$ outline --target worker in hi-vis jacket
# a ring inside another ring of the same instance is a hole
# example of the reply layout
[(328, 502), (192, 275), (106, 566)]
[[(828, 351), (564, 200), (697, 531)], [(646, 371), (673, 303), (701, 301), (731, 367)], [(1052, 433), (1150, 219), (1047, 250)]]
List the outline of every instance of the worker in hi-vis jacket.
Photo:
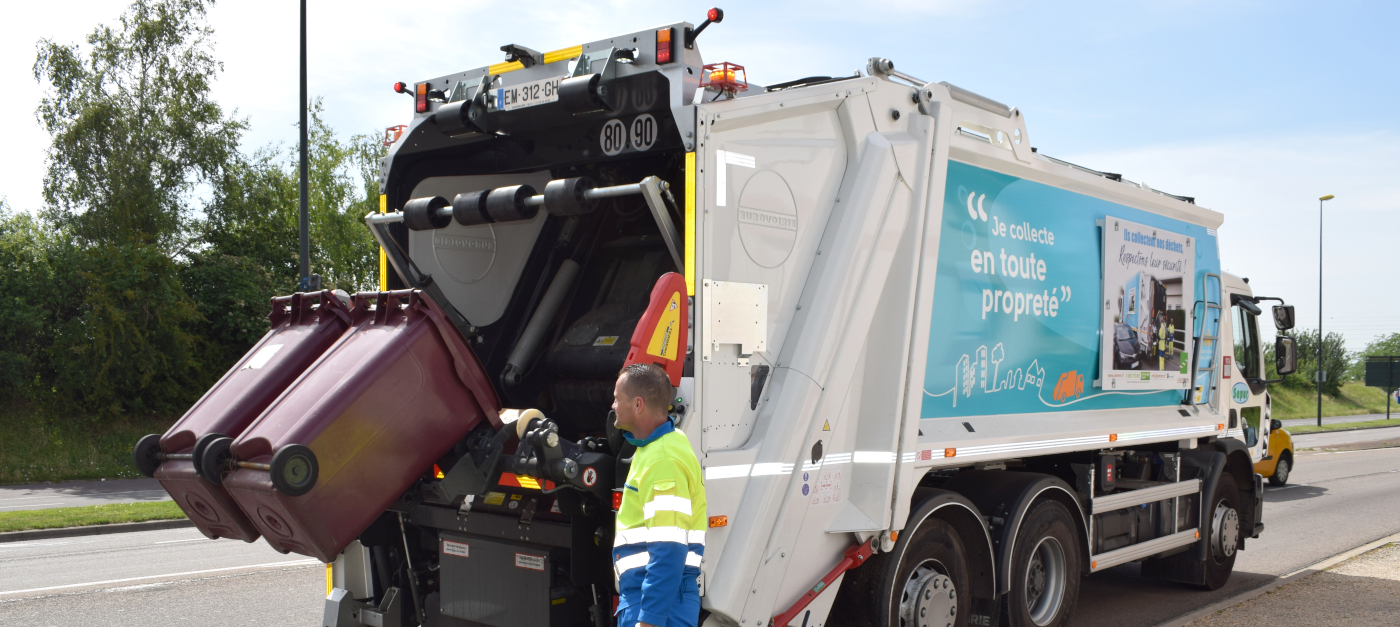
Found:
[(700, 466), (687, 437), (673, 425), (667, 414), (674, 391), (665, 370), (652, 364), (632, 364), (620, 371), (614, 394), (615, 425), (636, 448), (622, 492), (613, 551), (614, 566), (620, 598), (617, 610), (619, 627), (696, 627), (700, 606), (698, 582), (706, 527), (706, 500)]

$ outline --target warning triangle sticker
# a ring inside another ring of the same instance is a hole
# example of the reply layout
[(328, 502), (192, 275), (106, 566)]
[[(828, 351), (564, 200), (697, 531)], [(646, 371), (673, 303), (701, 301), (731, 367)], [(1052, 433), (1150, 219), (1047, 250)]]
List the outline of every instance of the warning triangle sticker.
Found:
[(831, 430), (830, 426), (829, 421), (824, 421), (823, 431), (829, 431)]

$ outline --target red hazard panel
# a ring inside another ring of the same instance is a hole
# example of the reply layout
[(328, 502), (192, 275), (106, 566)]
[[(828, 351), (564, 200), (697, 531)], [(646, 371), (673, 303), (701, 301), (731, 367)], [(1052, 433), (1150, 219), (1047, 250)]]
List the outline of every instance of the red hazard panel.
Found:
[(630, 349), (623, 367), (636, 363), (650, 363), (660, 366), (668, 373), (672, 386), (679, 386), (686, 354), (689, 318), (688, 311), (687, 286), (683, 275), (675, 273), (666, 273), (659, 278), (651, 293), (648, 308), (638, 323), (630, 341)]

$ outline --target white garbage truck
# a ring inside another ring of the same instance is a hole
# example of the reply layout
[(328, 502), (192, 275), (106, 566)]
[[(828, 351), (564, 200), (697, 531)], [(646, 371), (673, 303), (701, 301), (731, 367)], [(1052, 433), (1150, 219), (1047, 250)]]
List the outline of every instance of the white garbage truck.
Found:
[[(851, 75), (810, 77), (765, 86), (749, 83), (741, 64), (702, 62), (697, 36), (724, 15), (715, 9), (699, 27), (682, 21), (548, 52), (507, 44), (503, 62), (395, 86), (413, 99), (412, 114), (382, 162), (382, 209), (365, 220), (385, 251), (386, 292), (352, 306), (384, 309), (405, 294), (432, 301), (482, 366), (502, 420), (483, 421), (460, 441), (430, 443), (444, 450), (371, 525), (334, 536), (334, 558), (285, 541), (273, 545), (329, 560), (324, 626), (608, 627), (614, 621), (613, 510), (631, 453), (608, 419), (614, 379), (625, 361), (663, 364), (678, 385), (671, 414), (703, 465), (709, 518), (699, 583), (704, 627), (1066, 625), (1084, 576), (1133, 561), (1148, 576), (1214, 590), (1227, 583), (1238, 551), (1262, 532), (1263, 489), (1252, 464), (1265, 454), (1270, 409), (1258, 325), (1261, 301), (1274, 300), (1274, 325), (1292, 327), (1292, 309), (1221, 270), (1217, 234), (1224, 217), (1185, 198), (1040, 153), (1021, 111), (958, 86), (915, 78), (881, 57)], [(269, 468), (292, 516), (311, 463), (310, 483), (335, 481), (326, 461), (356, 436), (309, 438), (293, 462), (224, 461), (224, 471)], [(288, 533), (260, 509), (246, 513), (270, 541)], [(1279, 337), (1277, 373), (1297, 367), (1292, 338)]]

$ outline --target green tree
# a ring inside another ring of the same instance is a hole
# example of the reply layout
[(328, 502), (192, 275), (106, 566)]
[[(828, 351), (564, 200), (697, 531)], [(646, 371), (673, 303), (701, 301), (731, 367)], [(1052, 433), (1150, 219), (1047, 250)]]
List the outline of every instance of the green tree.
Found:
[[(1323, 346), (1323, 370), (1326, 374), (1326, 380), (1322, 386), (1323, 393), (1335, 396), (1340, 394), (1342, 385), (1351, 379), (1350, 372), (1353, 362), (1352, 356), (1346, 351), (1344, 335), (1333, 332), (1327, 334)], [(1298, 350), (1298, 367), (1296, 372), (1284, 378), (1283, 385), (1299, 389), (1314, 389), (1316, 385), (1318, 334), (1317, 330), (1296, 330), (1292, 332), (1283, 332), (1282, 335), (1290, 335), (1296, 338)], [(1268, 377), (1277, 378), (1274, 362), (1273, 350), (1271, 346), (1266, 348), (1265, 355)]]
[[(299, 279), (298, 182), (298, 151), (294, 148), (266, 147), (230, 163), (216, 183), (206, 221), (200, 226), (200, 237), (206, 248), (192, 258), (184, 281), (204, 320), (200, 327), (202, 336), (209, 340), (209, 361), (228, 368), (265, 332), (269, 297), (295, 291)], [(312, 271), (321, 275), (323, 287), (354, 292), (376, 288), (378, 280), (378, 247), (363, 223), (364, 215), (378, 208), (378, 163), (385, 150), (377, 135), (363, 134), (343, 141), (325, 121), (322, 100), (314, 100), (309, 113), (309, 212)]]
[(70, 411), (103, 415), (175, 412), (198, 394), (205, 367), (198, 359), (200, 339), (189, 330), (201, 321), (197, 306), (181, 286), (180, 273), (196, 208), (191, 200), (198, 184), (216, 181), (235, 152), (244, 123), (225, 114), (209, 93), (221, 66), (212, 55), (212, 31), (205, 23), (211, 0), (136, 0), (120, 18), (118, 27), (98, 26), (86, 39), (86, 48), (40, 40), (33, 76), (47, 87), (37, 114), (51, 138), (44, 184), (45, 223), (70, 238), (77, 250), (64, 274), (78, 284), (70, 299), (77, 305), (52, 319), (53, 341), (49, 351), (50, 381), (42, 387)]
[[(316, 99), (310, 107), (309, 160), (309, 211), (312, 271), (321, 275), (323, 287), (355, 291), (374, 289), (378, 282), (378, 247), (362, 220), (366, 214), (378, 209), (378, 162), (385, 150), (377, 136), (364, 134), (343, 141), (325, 121), (322, 100)], [(267, 147), (229, 167), (215, 186), (215, 195), (200, 237), (219, 253), (254, 260), (273, 273), (273, 284), (281, 294), (295, 289), (298, 277), (298, 159), (296, 147), (281, 149)]]
[(1378, 336), (1356, 355), (1349, 373), (1350, 380), (1362, 380), (1364, 377), (1366, 357), (1373, 356), (1400, 356), (1400, 331)]

